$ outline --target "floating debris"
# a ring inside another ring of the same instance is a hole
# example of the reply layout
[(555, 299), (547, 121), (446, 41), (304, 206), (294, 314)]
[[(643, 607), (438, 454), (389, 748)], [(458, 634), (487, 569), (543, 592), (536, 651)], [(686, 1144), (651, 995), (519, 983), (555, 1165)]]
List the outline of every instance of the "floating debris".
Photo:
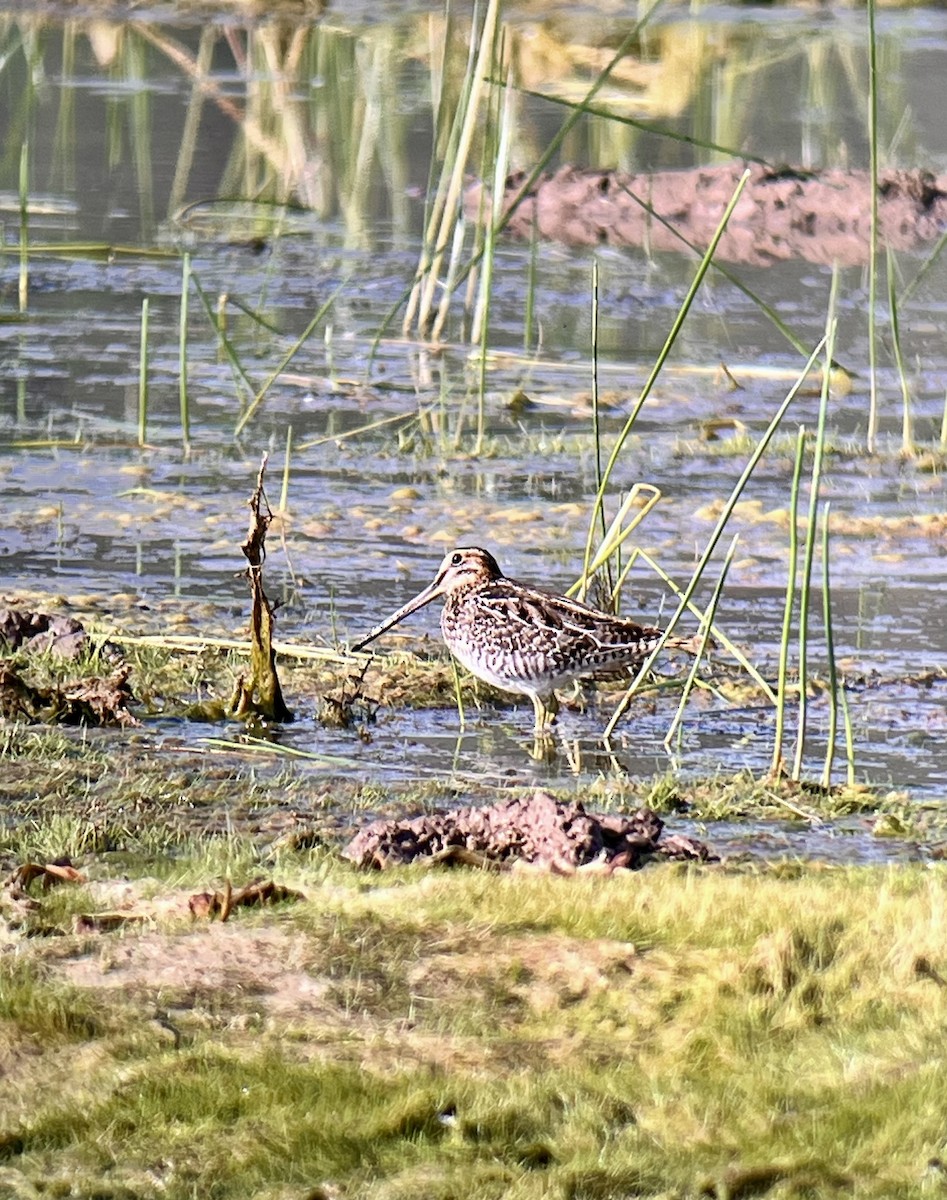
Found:
[(141, 724), (127, 706), (136, 700), (128, 683), (130, 669), (125, 665), (107, 678), (95, 676), (57, 686), (36, 688), (9, 666), (0, 666), (0, 715), (6, 719), (53, 724), (134, 727)]

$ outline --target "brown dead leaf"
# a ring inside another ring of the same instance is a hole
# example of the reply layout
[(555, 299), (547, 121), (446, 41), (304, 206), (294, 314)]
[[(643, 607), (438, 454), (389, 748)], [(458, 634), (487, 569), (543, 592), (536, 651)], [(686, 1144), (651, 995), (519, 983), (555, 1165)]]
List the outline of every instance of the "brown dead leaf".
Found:
[(43, 891), (47, 891), (52, 887), (62, 883), (71, 883), (78, 884), (86, 882), (86, 878), (66, 860), (45, 864), (29, 862), (20, 865), (5, 882), (13, 891), (26, 893), (36, 879), (41, 879)]
[(188, 905), (193, 919), (218, 917), (225, 922), (235, 908), (269, 905), (291, 901), (295, 902), (306, 900), (305, 894), (270, 881), (258, 880), (235, 891), (228, 879), (223, 891), (196, 893), (189, 898)]
[(81, 934), (88, 933), (108, 933), (113, 932), (128, 925), (140, 925), (148, 919), (144, 914), (135, 913), (112, 912), (108, 913), (77, 914), (74, 918), (73, 923), (74, 932)]

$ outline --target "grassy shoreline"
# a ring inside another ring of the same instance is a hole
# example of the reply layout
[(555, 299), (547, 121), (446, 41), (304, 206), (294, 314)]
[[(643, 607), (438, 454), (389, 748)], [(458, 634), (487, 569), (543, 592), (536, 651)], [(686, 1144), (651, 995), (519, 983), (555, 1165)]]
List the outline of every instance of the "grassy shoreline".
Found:
[[(8, 939), (0, 968), (0, 1194), (122, 1197), (487, 1196), (926, 1196), (945, 1135), (940, 1099), (947, 1081), (942, 1035), (947, 1009), (947, 893), (942, 868), (660, 867), (612, 877), (407, 870), (362, 876), (326, 848), (280, 854), (272, 875), (306, 894), (303, 902), (235, 914), (227, 924), (191, 921), (185, 897), (198, 878), (225, 863), (200, 855), (179, 860), (174, 879), (105, 877), (42, 897), (43, 919), (67, 926), (70, 912), (129, 903), (148, 918), (115, 934)], [(227, 865), (239, 868), (239, 838), (233, 838)]]

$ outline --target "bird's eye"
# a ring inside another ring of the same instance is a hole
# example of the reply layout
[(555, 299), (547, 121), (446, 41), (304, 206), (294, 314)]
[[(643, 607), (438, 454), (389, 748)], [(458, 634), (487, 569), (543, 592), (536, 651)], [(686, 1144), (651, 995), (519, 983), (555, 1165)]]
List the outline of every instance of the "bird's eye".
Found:
[(457, 566), (461, 564), (462, 560), (462, 553), (457, 552), (452, 555), (451, 562), (451, 566)]

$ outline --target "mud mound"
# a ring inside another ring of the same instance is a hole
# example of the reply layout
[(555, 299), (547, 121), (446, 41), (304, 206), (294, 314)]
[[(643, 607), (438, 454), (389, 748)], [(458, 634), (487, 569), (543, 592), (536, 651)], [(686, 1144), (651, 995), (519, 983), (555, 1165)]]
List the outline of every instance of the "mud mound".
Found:
[[(531, 237), (534, 227), (540, 237), (575, 245), (605, 243), (679, 252), (688, 250), (683, 238), (701, 252), (707, 247), (747, 164), (736, 162), (685, 170), (637, 174), (565, 167), (538, 180), (510, 218), (507, 231), (522, 237)], [(870, 238), (871, 182), (868, 171), (839, 169), (811, 172), (789, 168), (775, 169), (755, 164), (717, 250), (718, 259), (761, 266), (796, 258), (823, 264), (857, 265), (868, 260)], [(882, 170), (878, 185), (879, 235), (884, 245), (896, 250), (909, 250), (935, 240), (947, 225), (947, 179), (939, 179), (926, 170)], [(508, 177), (503, 206), (509, 207), (527, 178), (522, 172)], [(476, 214), (481, 189), (479, 184), (467, 191), (467, 213)]]
[(631, 816), (588, 814), (580, 802), (561, 802), (549, 793), (538, 789), (527, 797), (512, 797), (486, 807), (469, 807), (401, 821), (378, 820), (359, 832), (347, 846), (343, 854), (361, 867), (384, 868), (409, 863), (423, 857), (451, 856), (450, 851), (461, 850), (472, 856), (459, 861), (483, 861), (504, 864), (519, 862), (565, 872), (595, 865), (608, 870), (639, 867), (653, 857), (707, 861), (715, 857), (704, 844), (677, 834), (662, 840), (664, 822), (651, 810), (643, 807)]

